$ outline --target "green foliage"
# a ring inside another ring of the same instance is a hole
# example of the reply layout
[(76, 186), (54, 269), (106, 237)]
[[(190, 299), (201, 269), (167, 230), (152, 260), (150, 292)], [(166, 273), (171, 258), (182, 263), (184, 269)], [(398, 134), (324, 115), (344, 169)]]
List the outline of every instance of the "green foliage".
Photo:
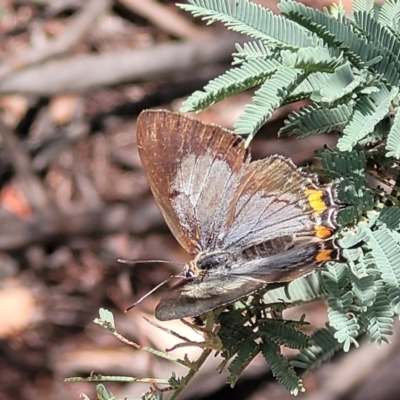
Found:
[(315, 369), (320, 366), (322, 362), (328, 361), (336, 352), (342, 348), (342, 345), (334, 338), (335, 332), (332, 328), (328, 327), (316, 331), (311, 337), (313, 344), (306, 348), (301, 350), (291, 362), (292, 366), (308, 371)]
[(390, 29), (395, 33), (399, 33), (400, 13), (400, 3), (396, 0), (386, 0), (382, 5), (379, 13), (378, 20), (381, 24), (386, 26)]
[(282, 50), (280, 54), (282, 58), (282, 63), (289, 68), (297, 69), (301, 69), (307, 72), (323, 72), (334, 73), (336, 68), (343, 63), (343, 59), (342, 54), (336, 54), (323, 47), (318, 47), (314, 48), (301, 48), (296, 51), (286, 50)]
[(346, 63), (335, 70), (332, 74), (328, 76), (324, 84), (318, 92), (314, 92), (311, 97), (312, 100), (326, 106), (334, 104), (341, 99), (345, 98), (366, 81), (366, 74), (362, 73), (358, 75), (354, 74), (349, 63)]
[(392, 335), (392, 328), (394, 320), (393, 317), (394, 314), (391, 308), (390, 302), (383, 280), (376, 280), (374, 283), (374, 287), (375, 293), (372, 294), (374, 297), (367, 308), (366, 311), (361, 320), (364, 325), (364, 330), (369, 337), (370, 342), (377, 342), (379, 346), (383, 342), (389, 343), (387, 336)]
[(365, 11), (369, 13), (373, 13), (374, 11), (374, 1), (372, 0), (354, 0), (353, 3), (353, 12), (360, 11)]
[(259, 319), (258, 321), (261, 333), (264, 332), (263, 337), (265, 339), (273, 342), (279, 346), (285, 346), (289, 348), (296, 349), (303, 349), (310, 345), (310, 340), (309, 336), (297, 330), (302, 327), (302, 323), (297, 321), (282, 321), (274, 319)]
[(362, 214), (371, 209), (375, 206), (375, 200), (373, 195), (367, 185), (365, 180), (366, 166), (365, 152), (355, 149), (350, 152), (346, 152), (323, 150), (319, 154), (325, 175), (329, 176), (337, 183), (338, 197), (341, 202), (347, 205), (347, 207), (339, 211), (337, 219), (338, 223), (342, 226), (353, 225), (356, 220), (360, 218)]
[(182, 111), (190, 111), (193, 106), (197, 109), (202, 109), (223, 99), (229, 96), (260, 84), (264, 82), (266, 78), (273, 75), (281, 65), (276, 59), (270, 57), (266, 58), (255, 58), (248, 61), (240, 67), (233, 69), (213, 80), (204, 88), (204, 92), (197, 91), (192, 95), (190, 103), (187, 101), (182, 104)]
[(111, 392), (108, 392), (104, 385), (100, 384), (96, 386), (96, 393), (99, 400), (114, 400), (115, 398)]
[(275, 377), (283, 386), (289, 390), (291, 394), (296, 395), (300, 392), (304, 392), (304, 388), (300, 379), (296, 373), (294, 369), (290, 364), (287, 358), (282, 355), (279, 346), (275, 343), (269, 340), (265, 340), (261, 346), (261, 351), (265, 359), (271, 366), (272, 372)]
[(230, 363), (228, 369), (230, 374), (227, 381), (233, 388), (241, 374), (254, 358), (260, 351), (260, 346), (253, 341), (246, 341), (239, 347), (234, 359)]
[(353, 112), (349, 122), (343, 130), (344, 135), (339, 139), (338, 148), (343, 151), (350, 151), (357, 143), (361, 143), (361, 141), (373, 132), (378, 123), (384, 119), (388, 114), (392, 102), (398, 93), (398, 88), (394, 88), (389, 92), (385, 86), (381, 85), (378, 92), (373, 93), (366, 97), (362, 97), (359, 102), (355, 105)]
[(381, 211), (379, 216), (379, 220), (385, 224), (386, 224), (387, 228), (395, 231), (399, 231), (400, 229), (400, 208), (395, 206), (391, 206), (393, 207), (386, 207)]
[(329, 306), (328, 311), (329, 324), (336, 330), (334, 337), (338, 340), (339, 343), (343, 343), (343, 349), (346, 353), (350, 350), (350, 346), (353, 344), (358, 348), (358, 343), (356, 339), (360, 332), (360, 326), (356, 317), (355, 314), (359, 310), (354, 304), (353, 292), (349, 291), (340, 297), (331, 297), (328, 302)]
[(256, 92), (253, 98), (253, 104), (246, 104), (245, 111), (235, 124), (236, 133), (243, 134), (248, 134), (247, 143), (253, 138), (254, 134), (266, 121), (272, 114), (275, 109), (279, 106), (292, 88), (298, 85), (304, 77), (298, 69), (281, 68), (266, 82), (264, 82)]
[(400, 314), (400, 269), (398, 268), (400, 257), (400, 245), (391, 235), (387, 227), (381, 226), (379, 229), (372, 231), (369, 237), (369, 243), (371, 247), (371, 251), (372, 255), (376, 261), (377, 266), (381, 272), (381, 277), (383, 281), (393, 310), (396, 314)]
[(280, 16), (261, 6), (246, 0), (237, 1), (221, 0), (189, 0), (187, 4), (179, 4), (181, 8), (192, 13), (196, 17), (200, 17), (205, 20), (210, 24), (220, 20), (227, 28), (259, 40), (265, 41), (273, 45), (282, 46), (286, 48), (312, 47), (316, 39), (311, 37), (299, 26), (293, 22)]
[(289, 283), (288, 284), (272, 290), (268, 290), (264, 295), (264, 299), (265, 303), (276, 306), (281, 305), (285, 308), (289, 306), (293, 306), (307, 302), (320, 299), (326, 297), (325, 293), (323, 291), (321, 274), (316, 273), (295, 280)]
[(228, 381), (233, 387), (243, 371), (260, 351), (267, 360), (272, 360), (271, 368), (274, 375), (286, 389), (295, 394), (303, 390), (302, 382), (285, 357), (281, 353), (281, 345), (295, 349), (303, 349), (311, 345), (309, 336), (301, 332), (305, 321), (286, 321), (276, 318), (265, 318), (266, 311), (276, 308), (272, 305), (267, 306), (265, 297), (261, 294), (253, 297), (251, 304), (243, 309), (231, 307), (229, 312), (223, 312), (218, 318), (220, 329), (218, 334), (222, 341), (224, 349), (221, 354), (224, 360), (220, 366), (220, 371), (228, 364), (229, 377)]
[[(249, 36), (257, 40), (238, 47), (234, 62), (242, 64), (215, 79), (201, 91), (197, 91), (185, 101), (182, 111), (198, 111), (235, 93), (259, 86), (253, 98), (253, 102), (245, 107), (235, 126), (236, 133), (248, 136), (247, 145), (275, 110), (284, 105), (303, 99), (310, 99), (312, 104), (292, 113), (287, 120), (280, 134), (297, 134), (301, 137), (334, 131), (342, 132), (337, 148), (343, 151), (350, 151), (357, 145), (375, 145), (386, 140), (387, 157), (400, 158), (400, 123), (398, 118), (392, 119), (390, 132), (380, 132), (379, 124), (386, 118), (391, 116), (398, 102), (398, 91), (400, 72), (400, 39), (398, 32), (400, 6), (397, 0), (386, 1), (382, 6), (380, 13), (375, 13), (371, 1), (359, 1), (354, 4), (353, 19), (349, 19), (340, 7), (332, 7), (331, 12), (315, 10), (293, 0), (282, 0), (278, 5), (282, 15), (275, 15), (269, 10), (248, 0), (190, 0), (183, 8), (211, 23), (219, 21), (225, 24), (228, 28)], [(261, 61), (269, 63), (264, 68)]]
[(347, 104), (340, 104), (332, 108), (326, 108), (320, 104), (315, 103), (304, 107), (298, 111), (294, 111), (288, 115), (285, 125), (279, 132), (280, 135), (296, 135), (301, 138), (304, 138), (309, 136), (341, 130), (344, 128), (353, 110), (354, 103), (351, 101)]
[(389, 157), (394, 157), (399, 160), (400, 156), (400, 115), (398, 112), (395, 117), (391, 128), (389, 132), (387, 141), (386, 145), (387, 155)]

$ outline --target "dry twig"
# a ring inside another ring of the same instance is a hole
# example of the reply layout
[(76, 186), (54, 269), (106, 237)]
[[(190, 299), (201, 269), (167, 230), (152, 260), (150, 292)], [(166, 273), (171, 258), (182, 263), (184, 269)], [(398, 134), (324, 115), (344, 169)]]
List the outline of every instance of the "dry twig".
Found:
[(62, 92), (83, 91), (106, 86), (114, 85), (129, 81), (139, 81), (153, 79), (157, 77), (166, 77), (172, 74), (184, 73), (191, 74), (194, 69), (204, 65), (217, 63), (229, 60), (234, 49), (234, 43), (244, 40), (233, 33), (205, 40), (163, 44), (147, 48), (115, 53), (95, 55), (76, 56), (66, 59), (50, 61), (42, 65), (16, 72), (0, 82), (0, 94), (14, 93), (31, 94), (41, 96), (51, 96)]

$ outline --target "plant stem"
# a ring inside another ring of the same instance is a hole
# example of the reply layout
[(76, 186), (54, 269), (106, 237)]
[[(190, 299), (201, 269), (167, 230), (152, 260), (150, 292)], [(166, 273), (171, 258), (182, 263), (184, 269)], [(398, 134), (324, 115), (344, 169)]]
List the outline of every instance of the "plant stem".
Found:
[[(180, 394), (187, 386), (192, 379), (199, 370), (213, 350), (214, 349), (205, 349), (198, 359), (192, 363), (192, 367), (187, 374), (183, 379), (180, 386), (176, 389), (172, 395), (171, 394), (170, 400), (176, 400)], [(219, 326), (215, 326), (215, 316), (212, 311), (206, 316), (205, 326), (205, 330), (213, 331), (216, 335), (219, 329)]]
[(212, 351), (212, 349), (208, 349), (203, 351), (203, 352), (197, 360), (193, 363), (196, 367), (195, 369), (190, 369), (188, 373), (183, 379), (181, 385), (176, 389), (172, 395), (171, 394), (170, 400), (176, 400), (180, 394), (186, 387), (199, 369), (204, 363)]

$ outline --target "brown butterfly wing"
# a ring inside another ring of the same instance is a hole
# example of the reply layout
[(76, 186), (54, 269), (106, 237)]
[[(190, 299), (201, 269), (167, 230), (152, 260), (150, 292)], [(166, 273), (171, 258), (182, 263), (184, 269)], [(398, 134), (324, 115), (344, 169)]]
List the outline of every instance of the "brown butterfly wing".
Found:
[[(301, 171), (290, 161), (280, 156), (271, 156), (269, 158), (251, 163), (246, 167), (226, 217), (226, 227), (223, 228), (224, 236), (221, 240), (223, 249), (236, 248), (245, 248), (278, 237), (289, 235), (300, 237), (308, 236), (311, 241), (319, 241), (317, 234), (322, 238), (329, 237), (333, 228), (335, 211), (337, 207), (332, 198), (333, 194), (318, 184), (315, 176)], [(319, 228), (319, 225), (326, 225), (326, 228)]]
[(140, 113), (137, 124), (137, 139), (139, 152), (151, 190), (172, 233), (186, 251), (193, 254), (205, 249), (214, 247), (219, 233), (225, 224), (225, 220), (232, 198), (240, 182), (239, 177), (248, 159), (242, 139), (217, 126), (209, 125), (182, 115), (162, 110), (150, 110)]
[(170, 290), (166, 296), (161, 300), (156, 309), (156, 317), (161, 320), (169, 320), (173, 319), (198, 316), (221, 306), (235, 302), (263, 288), (268, 284), (289, 282), (296, 278), (309, 274), (315, 269), (315, 254), (322, 249), (322, 243), (307, 243), (287, 249), (259, 260), (251, 260), (240, 265), (234, 266), (229, 271), (218, 269), (210, 270), (207, 275), (182, 282)]
[(224, 276), (217, 275), (205, 279), (202, 281), (195, 280), (192, 282), (186, 282), (174, 288), (163, 298), (157, 306), (155, 312), (157, 319), (164, 321), (189, 317), (195, 317), (217, 308), (234, 302), (264, 287), (266, 283), (251, 281), (247, 277), (226, 275)]

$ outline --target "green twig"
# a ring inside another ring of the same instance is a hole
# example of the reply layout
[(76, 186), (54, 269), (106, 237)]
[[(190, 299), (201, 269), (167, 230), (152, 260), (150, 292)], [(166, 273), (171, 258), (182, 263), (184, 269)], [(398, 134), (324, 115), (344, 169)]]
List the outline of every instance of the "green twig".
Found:
[(137, 378), (126, 376), (108, 376), (99, 374), (95, 375), (86, 378), (78, 377), (73, 377), (64, 379), (64, 382), (106, 382), (104, 381), (111, 382), (116, 382), (133, 383), (131, 382), (140, 383), (156, 384), (165, 385), (171, 385), (168, 379), (143, 378)]

